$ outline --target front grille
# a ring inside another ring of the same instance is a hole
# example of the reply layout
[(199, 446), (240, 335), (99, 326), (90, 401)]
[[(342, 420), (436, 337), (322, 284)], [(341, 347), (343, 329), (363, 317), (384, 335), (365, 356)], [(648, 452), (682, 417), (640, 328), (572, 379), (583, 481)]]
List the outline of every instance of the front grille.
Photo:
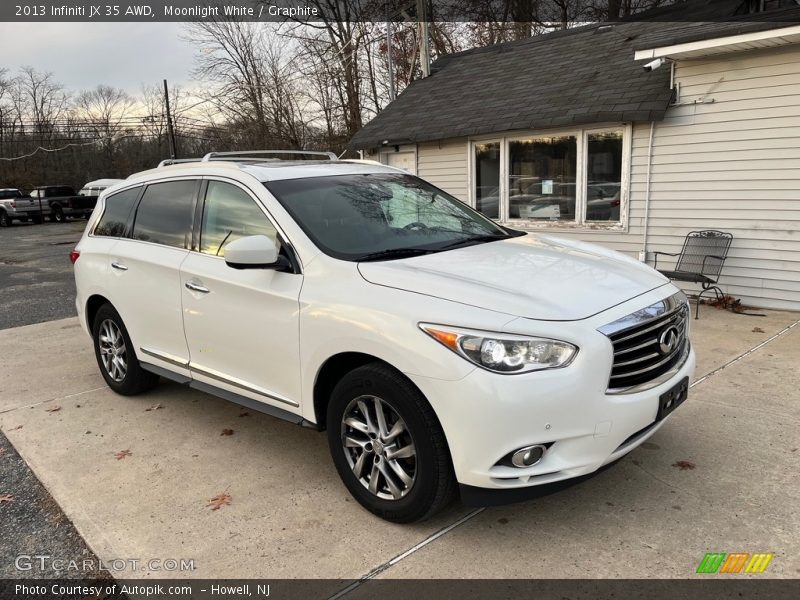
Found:
[(613, 346), (614, 360), (609, 382), (609, 390), (618, 390), (640, 385), (652, 381), (670, 370), (683, 359), (688, 342), (688, 305), (683, 301), (677, 308), (662, 315), (625, 329), (608, 334)]

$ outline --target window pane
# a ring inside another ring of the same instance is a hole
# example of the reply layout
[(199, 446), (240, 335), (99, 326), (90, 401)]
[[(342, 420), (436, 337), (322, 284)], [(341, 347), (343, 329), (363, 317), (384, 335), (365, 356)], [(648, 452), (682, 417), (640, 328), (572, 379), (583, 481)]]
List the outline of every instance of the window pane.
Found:
[(208, 185), (203, 213), (200, 246), (200, 251), (204, 253), (224, 257), (224, 248), (231, 242), (240, 238), (255, 235), (264, 235), (272, 239), (277, 237), (275, 228), (249, 195), (240, 188), (226, 183), (211, 181)]
[(570, 221), (575, 220), (576, 188), (576, 166), (577, 144), (575, 136), (561, 136), (557, 137), (541, 137), (509, 142), (509, 218), (555, 220)]
[(587, 181), (586, 198), (587, 205), (586, 220), (591, 221), (619, 221), (620, 217), (622, 158), (622, 131), (614, 132), (592, 133), (588, 135), (587, 169)]
[(134, 239), (181, 248), (187, 247), (191, 236), (193, 201), (196, 185), (195, 181), (188, 180), (154, 184), (148, 186), (139, 204), (136, 214), (133, 232)]
[(476, 209), (486, 216), (495, 219), (499, 218), (499, 189), (500, 167), (500, 142), (489, 142), (491, 143), (475, 144), (475, 187)]
[(119, 237), (124, 235), (129, 216), (135, 202), (141, 190), (139, 186), (111, 195), (106, 199), (104, 212), (94, 231), (94, 235), (98, 236)]

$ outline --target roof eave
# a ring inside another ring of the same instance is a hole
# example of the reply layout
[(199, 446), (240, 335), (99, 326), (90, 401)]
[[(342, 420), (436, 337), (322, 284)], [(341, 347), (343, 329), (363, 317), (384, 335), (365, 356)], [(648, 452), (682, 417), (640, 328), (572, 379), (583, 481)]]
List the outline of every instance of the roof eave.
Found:
[(634, 56), (635, 60), (644, 60), (662, 58), (680, 59), (695, 58), (740, 51), (779, 46), (795, 43), (800, 43), (800, 24), (776, 29), (700, 40), (677, 44), (636, 50)]

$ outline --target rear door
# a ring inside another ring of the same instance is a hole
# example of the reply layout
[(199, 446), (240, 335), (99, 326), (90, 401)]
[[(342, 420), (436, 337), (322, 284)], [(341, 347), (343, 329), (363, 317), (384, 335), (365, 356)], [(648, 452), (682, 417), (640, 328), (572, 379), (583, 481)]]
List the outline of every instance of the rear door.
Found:
[(294, 412), (299, 407), (300, 389), (299, 358), (299, 297), (303, 275), (264, 269), (233, 269), (224, 262), (225, 246), (236, 239), (252, 235), (265, 235), (276, 240), (276, 228), (249, 190), (233, 182), (208, 180), (204, 203), (198, 219), (200, 225), (196, 251), (190, 253), (181, 266), (181, 292), (183, 296), (183, 322), (191, 359), (191, 372), (194, 379)]
[(189, 252), (196, 198), (200, 183), (199, 179), (192, 178), (152, 183), (146, 186), (133, 216), (129, 237), (120, 239), (109, 251), (109, 275), (114, 295), (113, 301), (127, 328), (139, 360), (188, 376), (189, 353), (184, 334), (181, 311), (180, 267)]

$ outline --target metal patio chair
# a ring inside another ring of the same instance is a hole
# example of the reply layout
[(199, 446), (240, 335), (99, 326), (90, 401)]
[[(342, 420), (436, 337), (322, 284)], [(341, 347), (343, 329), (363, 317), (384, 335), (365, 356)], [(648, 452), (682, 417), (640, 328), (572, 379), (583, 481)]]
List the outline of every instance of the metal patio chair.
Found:
[[(714, 230), (691, 231), (686, 236), (681, 253), (654, 252), (655, 262), (654, 267), (661, 273), (672, 280), (689, 282), (701, 284), (702, 289), (697, 296), (697, 303), (695, 320), (699, 318), (699, 308), (703, 294), (713, 291), (717, 299), (721, 301), (725, 298), (722, 290), (716, 285), (733, 238), (732, 234)], [(674, 270), (664, 270), (658, 269), (657, 263), (659, 255), (678, 256)]]

